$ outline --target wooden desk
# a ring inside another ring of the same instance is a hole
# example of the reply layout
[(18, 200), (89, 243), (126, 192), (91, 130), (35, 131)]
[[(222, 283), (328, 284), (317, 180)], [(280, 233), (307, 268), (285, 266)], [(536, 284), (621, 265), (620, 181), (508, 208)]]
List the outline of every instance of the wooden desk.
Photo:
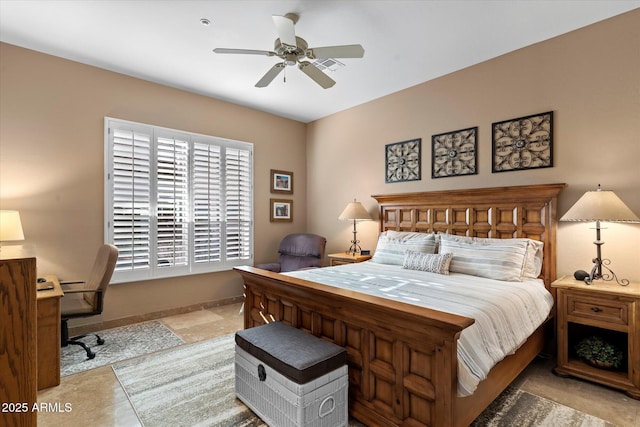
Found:
[(35, 293), (36, 269), (36, 258), (27, 254), (14, 253), (14, 248), (4, 246), (0, 251), (0, 403), (15, 404), (0, 414), (2, 425), (21, 427), (34, 427), (37, 422), (37, 412), (30, 410), (37, 400), (36, 379), (36, 362), (34, 357), (24, 356), (36, 353), (36, 297)]
[(61, 321), (60, 298), (64, 295), (59, 282), (56, 276), (48, 275), (43, 277), (47, 280), (47, 284), (52, 284), (54, 289), (37, 291), (37, 386), (38, 390), (59, 385), (60, 383), (60, 358), (61, 336)]

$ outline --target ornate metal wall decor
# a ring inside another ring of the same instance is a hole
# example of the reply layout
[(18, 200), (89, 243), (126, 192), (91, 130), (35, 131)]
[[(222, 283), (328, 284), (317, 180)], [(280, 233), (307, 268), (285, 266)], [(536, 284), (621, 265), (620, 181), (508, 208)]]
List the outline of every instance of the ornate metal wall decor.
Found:
[(388, 183), (418, 180), (421, 180), (421, 138), (389, 144), (385, 145), (385, 157), (386, 167), (385, 182)]
[(492, 172), (500, 172), (538, 168), (553, 167), (553, 111), (544, 113), (498, 122), (492, 124)]
[(477, 147), (477, 127), (464, 129), (432, 136), (432, 178), (436, 178), (466, 175), (477, 174), (477, 159), (476, 155)]

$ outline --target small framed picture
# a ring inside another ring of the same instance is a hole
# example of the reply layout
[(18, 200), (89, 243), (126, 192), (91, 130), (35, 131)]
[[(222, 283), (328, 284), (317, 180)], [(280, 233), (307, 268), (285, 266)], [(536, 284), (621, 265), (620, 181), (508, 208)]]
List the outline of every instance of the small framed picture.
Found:
[(288, 194), (293, 194), (293, 172), (289, 172), (276, 170), (271, 169), (271, 193)]
[(293, 218), (293, 200), (274, 199), (270, 199), (270, 222), (292, 222)]

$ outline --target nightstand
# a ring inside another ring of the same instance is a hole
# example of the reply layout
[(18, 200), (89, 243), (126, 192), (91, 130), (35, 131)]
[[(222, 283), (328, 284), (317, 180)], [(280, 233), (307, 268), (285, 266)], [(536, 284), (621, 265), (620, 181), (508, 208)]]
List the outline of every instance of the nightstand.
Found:
[[(632, 283), (627, 286), (620, 286), (615, 283), (595, 281), (590, 286), (569, 276), (565, 276), (552, 283), (552, 287), (557, 288), (557, 329), (558, 355), (557, 366), (553, 372), (560, 376), (573, 376), (602, 384), (622, 390), (630, 397), (640, 400), (640, 283)], [(621, 367), (616, 369), (604, 369), (593, 366), (576, 355), (575, 348), (581, 340), (594, 335), (600, 336), (622, 350), (624, 355)]]
[(366, 261), (372, 258), (372, 255), (364, 255), (358, 254), (354, 255), (343, 252), (338, 253), (334, 253), (328, 255), (330, 262), (330, 266), (342, 265), (343, 264), (357, 263), (361, 262)]

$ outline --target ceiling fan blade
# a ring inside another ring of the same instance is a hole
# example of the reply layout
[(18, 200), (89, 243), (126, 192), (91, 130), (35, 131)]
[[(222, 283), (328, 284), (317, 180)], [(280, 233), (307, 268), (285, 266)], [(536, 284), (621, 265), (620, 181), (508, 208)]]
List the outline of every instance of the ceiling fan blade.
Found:
[(276, 53), (269, 51), (258, 50), (240, 49), (218, 48), (212, 50), (213, 52), (220, 54), (248, 54), (257, 55), (274, 56)]
[(316, 67), (309, 62), (299, 62), (299, 69), (303, 72), (313, 80), (319, 85), (325, 89), (332, 87), (336, 82)]
[(273, 15), (272, 18), (276, 28), (281, 43), (291, 46), (297, 46), (295, 31), (295, 24), (293, 20), (286, 16)]
[(352, 45), (331, 46), (323, 47), (311, 48), (306, 52), (310, 52), (310, 54), (306, 55), (312, 59), (341, 58), (362, 58), (364, 55), (364, 48), (358, 44)]
[(256, 83), (255, 87), (265, 87), (269, 85), (275, 78), (279, 73), (283, 71), (285, 66), (284, 63), (277, 63)]

